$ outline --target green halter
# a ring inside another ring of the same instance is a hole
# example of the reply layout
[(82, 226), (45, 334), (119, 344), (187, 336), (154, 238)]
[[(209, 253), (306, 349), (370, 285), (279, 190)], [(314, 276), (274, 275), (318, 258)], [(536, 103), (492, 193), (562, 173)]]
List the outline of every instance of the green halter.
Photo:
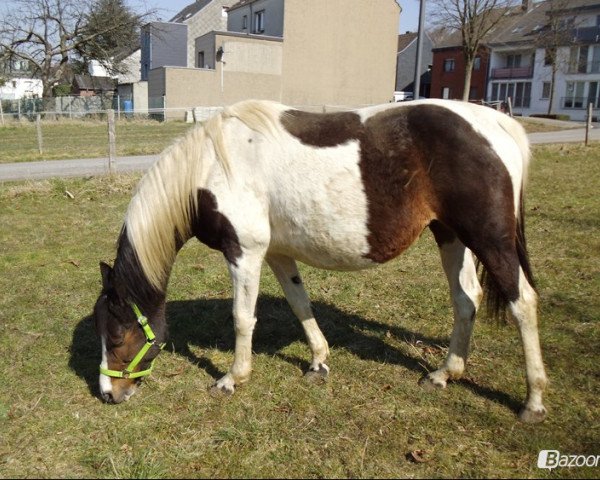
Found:
[[(131, 305), (139, 323), (143, 330), (146, 337), (146, 342), (138, 353), (124, 370), (120, 371), (106, 369), (100, 366), (100, 373), (110, 377), (132, 379), (138, 378), (149, 375), (151, 373), (155, 359), (152, 360), (148, 369), (136, 372), (133, 371), (137, 366), (151, 347), (156, 344), (155, 334), (151, 328), (146, 317), (141, 312), (136, 304), (132, 303)], [(160, 349), (164, 348), (165, 342), (159, 345)]]

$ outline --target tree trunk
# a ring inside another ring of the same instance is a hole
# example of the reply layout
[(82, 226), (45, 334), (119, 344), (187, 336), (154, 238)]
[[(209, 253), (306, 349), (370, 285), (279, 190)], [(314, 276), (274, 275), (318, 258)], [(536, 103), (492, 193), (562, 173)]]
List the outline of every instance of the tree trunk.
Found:
[(463, 89), (462, 100), (464, 101), (468, 101), (470, 92), (472, 72), (473, 63), (473, 59), (465, 59), (465, 65), (464, 78), (465, 80)]
[(552, 67), (551, 75), (550, 90), (549, 103), (548, 108), (547, 115), (551, 115), (552, 114), (554, 99), (555, 84), (555, 80), (557, 68), (556, 62), (553, 62)]

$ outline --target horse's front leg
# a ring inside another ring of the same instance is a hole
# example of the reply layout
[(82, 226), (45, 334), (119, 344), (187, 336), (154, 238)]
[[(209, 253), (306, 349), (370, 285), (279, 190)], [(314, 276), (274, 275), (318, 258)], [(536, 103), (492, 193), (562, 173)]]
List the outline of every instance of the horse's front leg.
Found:
[(233, 284), (233, 314), (236, 338), (235, 343), (234, 361), (229, 371), (225, 376), (218, 380), (211, 390), (212, 393), (218, 393), (233, 394), (236, 386), (246, 382), (250, 377), (252, 366), (252, 336), (256, 321), (255, 310), (259, 287), (261, 267), (265, 253), (264, 250), (244, 251), (235, 263), (228, 263), (228, 265)]

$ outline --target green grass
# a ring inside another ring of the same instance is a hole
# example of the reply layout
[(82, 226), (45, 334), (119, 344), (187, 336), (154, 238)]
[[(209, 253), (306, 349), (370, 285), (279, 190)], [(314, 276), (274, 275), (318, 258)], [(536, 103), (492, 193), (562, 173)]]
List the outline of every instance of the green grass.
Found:
[[(521, 345), (515, 328), (480, 320), (475, 329), (472, 354), (465, 379), (442, 391), (428, 392), (418, 386), (418, 378), (444, 360), (452, 318), (445, 281), (432, 236), (427, 232), (404, 256), (375, 270), (344, 274), (301, 267), (318, 321), (331, 345), (331, 376), (325, 385), (308, 384), (302, 378), (310, 357), (299, 326), (290, 311), (271, 272), (264, 268), (254, 347), (253, 379), (228, 399), (213, 399), (206, 390), (232, 362), (233, 337), (229, 278), (220, 255), (192, 241), (183, 249), (173, 269), (168, 298), (170, 342), (155, 364), (154, 372), (129, 402), (117, 406), (104, 404), (96, 397), (99, 348), (90, 314), (100, 287), (99, 260), (112, 261), (121, 221), (138, 176), (127, 176), (0, 184), (0, 443), (0, 477), (120, 478), (269, 477), (385, 477), (598, 477), (600, 469), (578, 468), (541, 471), (535, 465), (540, 449), (556, 449), (568, 454), (600, 454), (600, 368), (598, 364), (600, 292), (600, 144), (587, 148), (575, 145), (535, 148), (526, 206), (529, 248), (540, 291), (541, 340), (550, 381), (545, 402), (550, 414), (545, 423), (535, 426), (520, 424), (515, 414), (526, 393)], [(422, 449), (425, 463), (410, 461), (410, 453)]]
[[(108, 156), (108, 134), (106, 122), (96, 120), (80, 121), (79, 120), (42, 121), (43, 152), (39, 153), (37, 132), (35, 123), (27, 122), (8, 124), (0, 127), (0, 163), (63, 159), (95, 158)], [(160, 122), (149, 120), (121, 120), (116, 123), (117, 155), (121, 156), (158, 154), (176, 138), (182, 135), (192, 125), (181, 122)]]

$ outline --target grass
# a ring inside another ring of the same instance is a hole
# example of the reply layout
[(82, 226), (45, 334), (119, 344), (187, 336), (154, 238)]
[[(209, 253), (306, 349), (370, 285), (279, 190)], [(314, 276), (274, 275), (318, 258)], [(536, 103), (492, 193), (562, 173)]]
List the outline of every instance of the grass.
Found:
[(325, 385), (306, 384), (302, 376), (308, 365), (309, 353), (300, 329), (270, 272), (264, 268), (258, 309), (253, 378), (230, 399), (211, 398), (206, 389), (227, 369), (232, 359), (233, 339), (229, 277), (220, 255), (192, 241), (184, 247), (174, 266), (168, 297), (170, 343), (157, 360), (154, 372), (129, 402), (116, 406), (103, 404), (97, 397), (97, 370), (100, 354), (90, 313), (100, 287), (99, 260), (113, 261), (116, 236), (138, 176), (126, 176), (0, 184), (0, 477), (105, 478), (285, 477), (294, 478), (501, 477), (598, 478), (598, 468), (562, 468), (551, 472), (535, 467), (540, 449), (556, 449), (568, 454), (600, 454), (600, 370), (598, 362), (600, 303), (600, 205), (597, 194), (600, 177), (600, 144), (587, 148), (578, 145), (535, 147), (526, 207), (529, 249), (540, 292), (541, 337), (550, 380), (546, 398), (549, 416), (545, 423), (535, 426), (520, 424), (515, 415), (526, 393), (521, 345), (515, 329), (480, 320), (476, 326), (467, 376), (444, 391), (426, 392), (417, 385), (421, 376), (444, 360), (452, 318), (444, 276), (431, 235), (427, 233), (401, 258), (375, 270), (344, 274), (301, 267), (317, 318), (331, 346), (331, 376)]
[[(97, 120), (61, 120), (42, 122), (43, 152), (39, 153), (36, 126), (33, 122), (10, 123), (0, 127), (0, 163), (64, 159), (94, 158), (108, 156), (108, 135), (106, 122)], [(121, 120), (116, 123), (117, 155), (122, 156), (157, 154), (191, 126), (183, 122), (160, 122), (149, 120)]]

